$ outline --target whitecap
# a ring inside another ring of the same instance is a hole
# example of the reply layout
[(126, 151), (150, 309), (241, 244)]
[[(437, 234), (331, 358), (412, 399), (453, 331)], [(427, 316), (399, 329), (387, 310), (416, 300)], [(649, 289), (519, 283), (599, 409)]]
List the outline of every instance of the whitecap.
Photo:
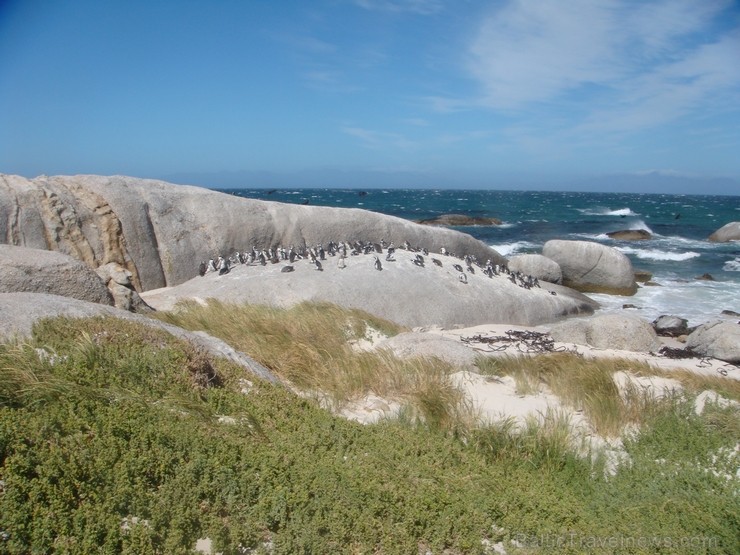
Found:
[(637, 220), (634, 222), (630, 223), (628, 229), (631, 230), (644, 230), (652, 234), (653, 234), (653, 232), (651, 228), (642, 220)]
[(631, 254), (640, 259), (644, 259), (664, 261), (682, 261), (687, 260), (701, 256), (699, 253), (693, 251), (677, 252), (666, 251), (655, 249), (641, 249), (630, 247), (616, 247), (619, 251), (625, 254)]
[(724, 263), (723, 268), (724, 271), (733, 271), (740, 272), (740, 257), (738, 257), (733, 260), (729, 260)]
[[(638, 315), (642, 318), (651, 321), (664, 314), (673, 314), (687, 319), (690, 326), (696, 326), (720, 317), (722, 310), (740, 306), (740, 288), (734, 282), (715, 282), (696, 280), (691, 281), (666, 279), (665, 276), (654, 276), (653, 280), (660, 283), (661, 287), (640, 287), (635, 295), (628, 302), (639, 307)], [(601, 305), (600, 313), (623, 313), (624, 297), (604, 294), (588, 294)]]
[(523, 241), (498, 245), (488, 245), (504, 257), (509, 257), (522, 252), (523, 251), (539, 250), (542, 246), (533, 242)]
[(638, 214), (634, 212), (628, 207), (613, 210), (609, 208), (599, 207), (592, 208), (576, 209), (580, 212), (585, 215), (596, 216), (620, 216), (624, 217), (629, 216), (637, 216)]

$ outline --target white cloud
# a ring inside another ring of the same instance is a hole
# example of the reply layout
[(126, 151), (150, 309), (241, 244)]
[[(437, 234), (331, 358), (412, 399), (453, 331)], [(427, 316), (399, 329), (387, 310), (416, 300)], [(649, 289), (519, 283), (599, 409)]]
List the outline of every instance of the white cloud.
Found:
[(660, 124), (704, 108), (713, 100), (725, 97), (729, 105), (737, 106), (740, 90), (740, 29), (728, 30), (723, 34), (713, 27), (726, 9), (732, 6), (731, 0), (660, 0), (649, 2), (630, 2), (614, 0), (511, 0), (490, 14), (482, 23), (470, 47), (468, 69), (481, 85), (483, 93), (478, 103), (497, 110), (522, 111), (537, 106), (559, 105), (579, 113), (584, 130), (623, 131)]

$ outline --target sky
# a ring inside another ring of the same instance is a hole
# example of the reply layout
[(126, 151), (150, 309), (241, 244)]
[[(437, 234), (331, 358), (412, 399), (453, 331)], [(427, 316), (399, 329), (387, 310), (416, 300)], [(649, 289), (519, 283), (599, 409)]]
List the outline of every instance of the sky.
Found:
[(213, 187), (401, 187), (596, 190), (740, 194), (740, 1), (736, 0), (148, 0), (0, 0), (0, 172), (27, 176), (73, 174), (131, 175)]

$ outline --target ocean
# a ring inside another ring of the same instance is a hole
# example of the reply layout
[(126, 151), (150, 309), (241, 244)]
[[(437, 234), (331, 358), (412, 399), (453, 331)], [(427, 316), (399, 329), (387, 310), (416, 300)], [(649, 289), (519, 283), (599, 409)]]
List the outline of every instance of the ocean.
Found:
[[(459, 227), (455, 228), (485, 242), (505, 257), (525, 253), (540, 253), (544, 243), (551, 239), (595, 241), (618, 249), (630, 258), (634, 268), (651, 272), (656, 286), (642, 286), (635, 296), (588, 295), (601, 303), (603, 312), (622, 311), (625, 303), (637, 306), (628, 310), (651, 321), (665, 313), (687, 318), (691, 327), (719, 317), (723, 310), (740, 311), (740, 242), (712, 243), (707, 240), (709, 235), (727, 223), (740, 220), (740, 196), (716, 196), (618, 193), (405, 189), (278, 189), (230, 189), (221, 191), (241, 197), (289, 203), (359, 208), (412, 220), (418, 220), (451, 213), (497, 218), (502, 221), (502, 225)], [(641, 241), (620, 241), (609, 238), (606, 233), (625, 229), (644, 229), (652, 234), (652, 239)], [(695, 279), (709, 273), (714, 281)]]

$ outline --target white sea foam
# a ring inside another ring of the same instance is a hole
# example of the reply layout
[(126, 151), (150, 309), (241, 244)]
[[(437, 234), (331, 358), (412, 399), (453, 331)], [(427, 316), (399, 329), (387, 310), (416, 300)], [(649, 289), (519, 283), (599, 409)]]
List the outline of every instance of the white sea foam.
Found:
[(532, 242), (524, 241), (521, 241), (512, 243), (497, 245), (488, 245), (504, 257), (508, 257), (528, 251), (537, 250), (541, 249), (541, 245)]
[(637, 220), (635, 221), (630, 223), (628, 229), (631, 230), (643, 230), (647, 231), (652, 234), (653, 234), (653, 232), (651, 228), (642, 220)]
[(585, 215), (598, 216), (637, 216), (638, 214), (634, 212), (629, 208), (612, 209), (603, 207), (594, 207), (596, 208), (576, 209), (581, 213)]
[(623, 305), (627, 303), (637, 306), (634, 314), (651, 322), (661, 315), (670, 314), (686, 318), (690, 326), (696, 326), (720, 318), (723, 310), (740, 310), (740, 286), (734, 282), (717, 282), (697, 280), (687, 281), (661, 279), (658, 275), (652, 279), (660, 283), (661, 287), (640, 287), (633, 297), (621, 297), (616, 295), (592, 294), (587, 295), (601, 304), (600, 313), (624, 312)]
[(733, 260), (729, 260), (724, 263), (723, 268), (724, 271), (731, 271), (740, 272), (740, 257), (738, 257)]
[(642, 249), (631, 247), (617, 247), (618, 250), (625, 254), (631, 254), (641, 259), (668, 261), (680, 261), (687, 260), (701, 256), (700, 253), (692, 251), (674, 252), (655, 249)]

